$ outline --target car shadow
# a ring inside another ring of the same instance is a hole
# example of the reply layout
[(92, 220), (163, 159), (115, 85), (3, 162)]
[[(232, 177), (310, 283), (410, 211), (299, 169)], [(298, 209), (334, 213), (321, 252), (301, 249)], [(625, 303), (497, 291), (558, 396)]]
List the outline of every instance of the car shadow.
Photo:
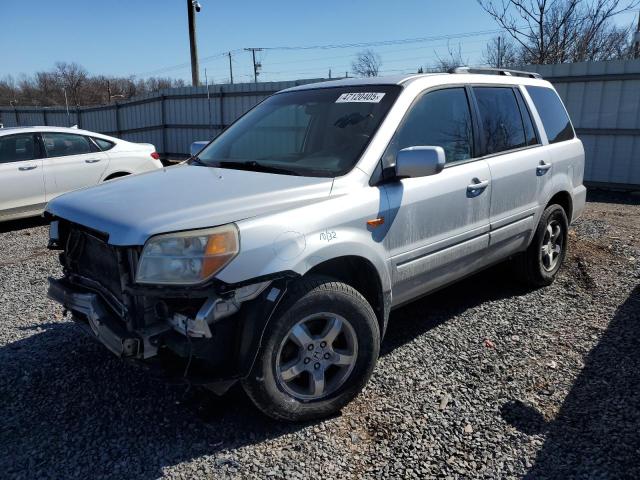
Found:
[(547, 423), (536, 409), (518, 400), (509, 401), (501, 410), (503, 418), (514, 427), (527, 434), (546, 433), (546, 439), (525, 479), (614, 478), (640, 478), (640, 437), (638, 430), (640, 423), (640, 286), (637, 286), (616, 312), (607, 329), (586, 357), (584, 366), (565, 399), (555, 419)]
[(594, 189), (588, 188), (587, 193), (587, 202), (594, 202), (625, 205), (640, 205), (640, 190), (633, 192), (615, 191), (603, 189)]
[(38, 333), (0, 348), (0, 470), (3, 478), (129, 478), (155, 479), (163, 475), (162, 469), (200, 456), (212, 456), (211, 465), (238, 466), (233, 458), (223, 455), (221, 451), (261, 442), (302, 428), (310, 424), (290, 425), (270, 420), (257, 411), (239, 388), (235, 388), (223, 397), (183, 385), (172, 385), (149, 376), (147, 372), (113, 356), (71, 322), (54, 322), (27, 328)]
[(24, 230), (46, 225), (50, 222), (43, 217), (39, 216), (22, 219), (5, 221), (0, 223), (0, 233), (8, 233), (8, 232)]
[[(70, 322), (51, 322), (20, 328), (34, 331), (33, 335), (0, 348), (0, 470), (5, 476), (30, 478), (47, 476), (73, 478), (126, 476), (135, 478), (154, 479), (162, 475), (163, 468), (208, 455), (214, 465), (237, 466), (236, 461), (225, 452), (250, 444), (257, 444), (304, 428), (310, 424), (284, 424), (269, 419), (256, 410), (238, 386), (221, 398), (197, 388), (169, 384), (149, 376), (146, 371), (114, 357), (95, 341), (83, 335), (78, 327)], [(420, 300), (394, 312), (382, 350), (385, 355), (464, 310), (489, 299), (524, 293), (522, 289), (506, 284), (498, 267), (479, 274), (483, 281), (469, 280), (475, 286), (461, 284)], [(461, 301), (458, 288), (470, 293)]]
[[(482, 271), (456, 283), (392, 311), (383, 343), (381, 347), (381, 355), (386, 355), (432, 329), (467, 310), (488, 301), (493, 301), (523, 295), (531, 291), (531, 289), (513, 280), (513, 274), (507, 261)], [(459, 294), (464, 291), (464, 295)]]

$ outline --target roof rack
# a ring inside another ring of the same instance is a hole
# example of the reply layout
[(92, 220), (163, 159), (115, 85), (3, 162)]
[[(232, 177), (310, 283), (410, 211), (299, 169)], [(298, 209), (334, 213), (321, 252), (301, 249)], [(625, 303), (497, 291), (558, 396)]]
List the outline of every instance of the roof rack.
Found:
[(488, 74), (493, 75), (514, 76), (541, 79), (542, 77), (539, 73), (516, 70), (499, 68), (479, 67), (455, 67), (448, 70), (448, 73), (453, 74)]

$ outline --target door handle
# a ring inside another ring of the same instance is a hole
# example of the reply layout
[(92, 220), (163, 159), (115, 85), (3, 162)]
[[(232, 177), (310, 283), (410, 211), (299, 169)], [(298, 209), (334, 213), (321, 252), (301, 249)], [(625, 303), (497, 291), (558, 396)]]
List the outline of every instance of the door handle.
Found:
[(480, 180), (476, 178), (475, 178), (472, 183), (467, 186), (467, 192), (471, 194), (478, 194), (482, 192), (489, 184), (491, 182), (487, 179), (488, 180)]
[(88, 159), (84, 161), (86, 162), (85, 163), (91, 164), (92, 163), (96, 163), (102, 161), (99, 159)]
[(536, 168), (536, 174), (539, 176), (544, 175), (547, 171), (551, 169), (552, 165), (551, 163), (547, 163), (543, 161), (541, 161), (539, 165)]
[(35, 165), (28, 165), (30, 166), (25, 166), (19, 167), (19, 171), (27, 171), (32, 170), (37, 168), (37, 166)]

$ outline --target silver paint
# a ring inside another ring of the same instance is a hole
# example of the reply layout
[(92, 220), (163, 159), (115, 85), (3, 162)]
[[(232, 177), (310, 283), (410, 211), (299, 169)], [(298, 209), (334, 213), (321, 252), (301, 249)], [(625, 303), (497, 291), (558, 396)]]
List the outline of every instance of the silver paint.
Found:
[[(383, 292), (396, 306), (527, 248), (546, 204), (557, 192), (568, 192), (573, 200), (572, 221), (578, 217), (584, 208), (586, 191), (582, 183), (584, 171), (584, 150), (579, 139), (549, 145), (539, 117), (523, 85), (552, 86), (545, 80), (472, 74), (452, 75), (445, 74), (375, 79), (354, 79), (295, 87), (299, 89), (386, 83), (402, 85), (402, 91), (354, 168), (346, 175), (332, 179), (302, 177), (182, 165), (65, 195), (48, 204), (48, 212), (108, 234), (110, 243), (117, 245), (142, 245), (152, 235), (174, 231), (201, 228), (236, 222), (240, 232), (240, 254), (216, 276), (223, 281), (233, 283), (282, 271), (293, 271), (302, 275), (323, 261), (352, 255), (368, 261), (377, 271)], [(442, 171), (429, 176), (392, 181), (373, 186), (369, 183), (390, 140), (416, 97), (431, 89), (470, 84), (495, 84), (520, 86), (541, 136), (541, 145), (458, 164), (447, 164)], [(553, 164), (543, 176), (536, 173), (541, 162)], [(383, 217), (385, 222), (374, 229), (366, 221)]]

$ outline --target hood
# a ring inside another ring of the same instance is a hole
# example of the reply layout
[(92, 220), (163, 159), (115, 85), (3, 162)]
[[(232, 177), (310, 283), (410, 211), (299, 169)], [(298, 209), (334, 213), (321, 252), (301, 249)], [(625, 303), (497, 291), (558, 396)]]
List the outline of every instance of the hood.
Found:
[(47, 206), (46, 211), (56, 216), (107, 234), (112, 245), (142, 245), (152, 235), (175, 231), (211, 227), (283, 210), (322, 200), (329, 196), (332, 184), (332, 178), (303, 177), (181, 164), (144, 174), (118, 179), (96, 186), (68, 193), (54, 199)]

